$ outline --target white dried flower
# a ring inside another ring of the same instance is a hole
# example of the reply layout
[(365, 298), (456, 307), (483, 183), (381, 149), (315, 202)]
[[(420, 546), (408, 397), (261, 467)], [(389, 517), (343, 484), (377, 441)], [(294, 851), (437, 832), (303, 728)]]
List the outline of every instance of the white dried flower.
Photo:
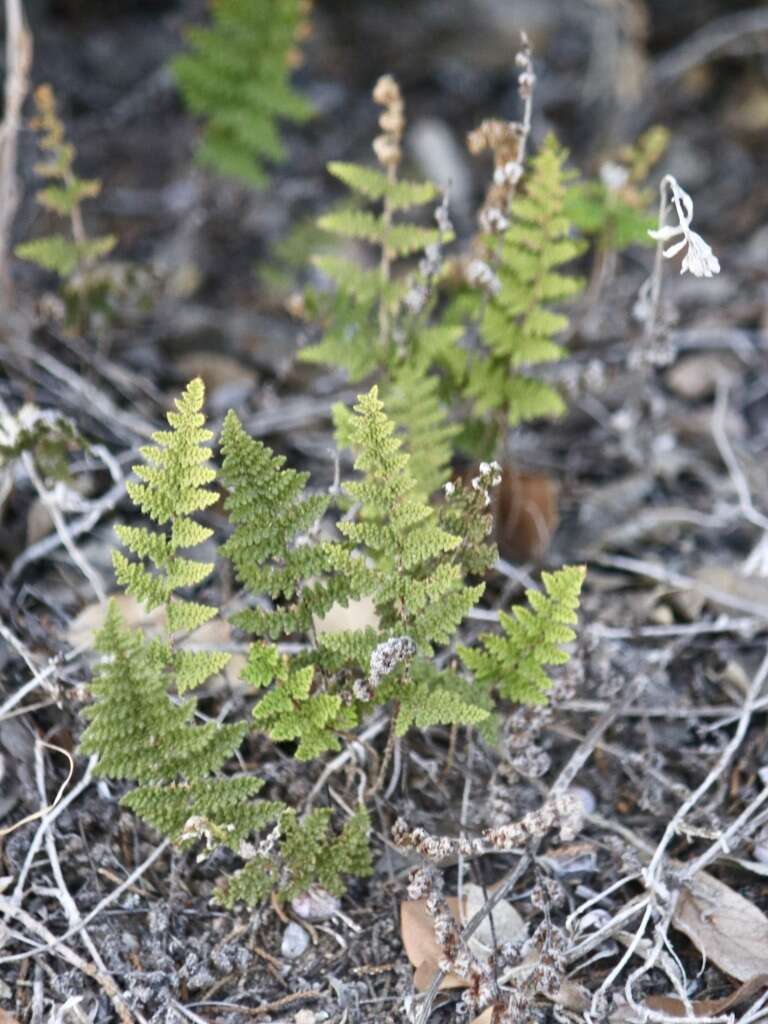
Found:
[(612, 161), (606, 161), (600, 166), (599, 173), (600, 179), (603, 185), (611, 192), (618, 192), (626, 185), (629, 179), (629, 170), (622, 165)]
[(468, 265), (466, 271), (466, 277), (469, 284), (478, 287), (482, 288), (492, 294), (497, 294), (500, 289), (500, 282), (488, 263), (479, 259), (472, 259)]
[(680, 239), (663, 251), (664, 257), (670, 259), (683, 250), (687, 249), (681, 267), (681, 274), (687, 271), (698, 277), (711, 277), (720, 272), (720, 264), (707, 242), (690, 227), (693, 215), (693, 200), (680, 186), (672, 175), (666, 175), (660, 185), (662, 195), (668, 189), (678, 220), (677, 225), (666, 225), (662, 223), (657, 230), (649, 230), (648, 234), (657, 241), (666, 242), (674, 238)]

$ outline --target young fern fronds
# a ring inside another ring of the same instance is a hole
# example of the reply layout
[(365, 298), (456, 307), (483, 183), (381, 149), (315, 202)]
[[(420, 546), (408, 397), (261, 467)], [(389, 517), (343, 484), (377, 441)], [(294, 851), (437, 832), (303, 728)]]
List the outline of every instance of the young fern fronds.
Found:
[[(362, 509), (357, 522), (342, 521), (337, 526), (349, 543), (329, 550), (330, 559), (337, 571), (361, 580), (373, 598), (383, 629), (400, 629), (424, 652), (431, 653), (433, 643), (447, 643), (460, 622), (482, 594), (484, 586), (466, 587), (461, 567), (449, 555), (461, 546), (461, 538), (440, 528), (434, 511), (418, 496), (415, 482), (409, 471), (409, 456), (401, 450), (403, 442), (396, 436), (394, 423), (387, 418), (376, 387), (360, 398), (349, 427), (352, 445), (358, 455), (354, 466), (364, 477), (345, 486), (345, 493)], [(367, 554), (374, 564), (369, 567), (359, 551)]]
[[(215, 471), (206, 465), (211, 455), (209, 444), (214, 434), (205, 428), (205, 418), (201, 411), (204, 397), (204, 386), (200, 378), (192, 381), (167, 417), (171, 430), (153, 433), (154, 444), (140, 449), (146, 463), (132, 467), (140, 482), (128, 482), (128, 495), (149, 520), (162, 529), (117, 525), (116, 532), (123, 544), (137, 559), (132, 561), (120, 552), (112, 552), (117, 581), (149, 610), (159, 606), (165, 606), (169, 635), (194, 630), (217, 614), (217, 608), (176, 596), (177, 590), (196, 586), (210, 575), (214, 565), (185, 557), (180, 552), (200, 545), (212, 536), (213, 531), (197, 522), (191, 516), (218, 501), (218, 493), (207, 486), (215, 480)], [(178, 687), (181, 692), (194, 686), (223, 667), (228, 659), (222, 654), (186, 652), (177, 658)]]
[(371, 853), (368, 844), (370, 821), (367, 811), (360, 807), (348, 820), (337, 836), (331, 830), (331, 812), (327, 809), (317, 809), (300, 821), (294, 811), (286, 809), (279, 817), (274, 831), (244, 868), (221, 883), (216, 896), (224, 906), (233, 907), (239, 900), (253, 906), (273, 893), (277, 893), (280, 901), (290, 901), (316, 884), (335, 896), (344, 893), (343, 876), (351, 874), (362, 878), (372, 873)]
[(222, 548), (223, 554), (232, 560), (237, 578), (251, 593), (267, 595), (274, 603), (273, 608), (251, 607), (233, 617), (233, 622), (245, 631), (272, 640), (309, 631), (315, 616), (321, 617), (337, 602), (350, 595), (345, 581), (331, 573), (325, 546), (310, 540), (310, 534), (329, 506), (329, 497), (323, 494), (307, 496), (303, 492), (309, 475), (284, 468), (285, 457), (277, 456), (260, 441), (250, 438), (234, 412), (230, 411), (225, 418), (221, 444), (223, 457), (222, 478), (229, 491), (224, 505), (235, 531)]
[(312, 116), (312, 106), (290, 85), (290, 69), (296, 54), (295, 45), (307, 30), (307, 5), (305, 0), (219, 0), (213, 7), (213, 21), (209, 27), (189, 29), (186, 33), (191, 52), (174, 59), (172, 69), (189, 109), (206, 120), (198, 160), (222, 173), (258, 187), (267, 183), (266, 164), (282, 161), (285, 153), (277, 125), (278, 119), (300, 123)]
[(218, 769), (242, 742), (246, 729), (244, 725), (194, 724), (195, 700), (174, 703), (168, 694), (174, 655), (161, 639), (146, 641), (139, 630), (128, 629), (123, 623), (116, 604), (111, 602), (105, 622), (96, 639), (96, 650), (106, 656), (95, 669), (91, 690), (96, 701), (82, 712), (90, 723), (82, 738), (81, 747), (84, 754), (99, 754), (97, 773), (108, 777), (152, 784), (174, 784), (179, 779), (198, 780)]
[(542, 574), (545, 592), (526, 590), (526, 596), (531, 608), (514, 607), (511, 616), (501, 612), (500, 619), (503, 635), (485, 633), (481, 638), (482, 648), (460, 647), (459, 653), (464, 663), (473, 673), (478, 683), (497, 691), (502, 698), (526, 704), (545, 704), (551, 682), (544, 667), (566, 663), (570, 658), (561, 646), (574, 640), (581, 589), (585, 575), (584, 566), (568, 566), (556, 572)]
[(81, 293), (88, 282), (75, 280), (80, 272), (95, 265), (112, 251), (117, 241), (114, 234), (90, 238), (86, 231), (81, 207), (85, 200), (98, 196), (101, 190), (101, 181), (94, 179), (81, 179), (74, 171), (75, 148), (66, 138), (64, 126), (57, 113), (55, 96), (50, 85), (42, 84), (35, 91), (34, 97), (37, 114), (30, 122), (30, 127), (39, 134), (39, 144), (47, 159), (36, 164), (33, 171), (51, 183), (38, 190), (36, 198), (39, 205), (69, 222), (69, 234), (57, 233), (18, 244), (14, 251), (19, 258), (33, 263), (45, 270), (57, 273), (65, 281), (64, 296), (69, 308), (69, 321), (81, 322), (87, 297)]
[(571, 237), (566, 207), (568, 175), (564, 167), (566, 154), (551, 135), (533, 159), (523, 194), (515, 198), (510, 211), (510, 222), (503, 234), (486, 240), (495, 260), (495, 282), (488, 295), (480, 321), (480, 332), (486, 352), (470, 363), (468, 391), (479, 413), (498, 409), (510, 426), (542, 416), (557, 416), (564, 411), (564, 403), (554, 388), (519, 371), (532, 365), (560, 360), (564, 351), (555, 339), (569, 320), (550, 306), (578, 293), (583, 282), (560, 271), (560, 267), (574, 259), (583, 249), (583, 243)]

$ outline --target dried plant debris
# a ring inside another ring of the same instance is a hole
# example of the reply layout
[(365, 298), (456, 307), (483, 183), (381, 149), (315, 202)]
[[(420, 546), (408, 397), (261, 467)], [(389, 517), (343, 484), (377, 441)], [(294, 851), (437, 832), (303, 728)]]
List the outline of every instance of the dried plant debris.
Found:
[[(709, 0), (706, 26), (696, 5), (499, 2), (386, 5), (225, 0), (213, 6), (80, 3), (24, 4), (35, 39), (29, 114), (15, 145), (0, 131), (0, 206), (19, 209), (5, 250), (13, 292), (0, 313), (0, 1024), (72, 1024), (282, 1021), (298, 1024), (577, 1024), (758, 1023), (768, 1008), (768, 757), (764, 738), (768, 697), (768, 520), (764, 156), (760, 144), (765, 14)], [(171, 399), (199, 376), (208, 388), (203, 411), (200, 387), (179, 410)], [(6, 96), (25, 93), (9, 64)], [(109, 559), (119, 537), (120, 593)], [(181, 444), (166, 414), (185, 420)]]

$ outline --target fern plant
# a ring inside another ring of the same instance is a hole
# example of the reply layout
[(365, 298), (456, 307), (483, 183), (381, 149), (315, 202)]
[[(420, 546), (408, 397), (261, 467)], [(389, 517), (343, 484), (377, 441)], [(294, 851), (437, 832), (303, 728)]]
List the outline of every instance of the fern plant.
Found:
[(543, 573), (544, 593), (528, 589), (525, 594), (531, 608), (514, 607), (512, 615), (501, 613), (500, 619), (503, 635), (485, 633), (480, 639), (480, 646), (476, 648), (461, 647), (459, 652), (465, 665), (472, 671), (478, 683), (496, 690), (503, 699), (526, 704), (544, 704), (551, 684), (545, 666), (564, 664), (570, 658), (562, 647), (575, 639), (574, 625), (576, 621), (585, 570), (584, 566), (570, 566), (553, 573)]
[(296, 58), (296, 43), (307, 31), (307, 0), (215, 0), (212, 6), (211, 26), (190, 28), (185, 35), (191, 51), (172, 61), (173, 73), (189, 108), (204, 119), (203, 137), (198, 153), (199, 161), (225, 175), (261, 188), (267, 181), (266, 165), (284, 160), (285, 150), (278, 131), (278, 120), (301, 123), (311, 117), (312, 107), (290, 84), (290, 69)]
[[(140, 481), (127, 484), (129, 495), (154, 526), (118, 526), (115, 531), (134, 559), (114, 551), (113, 559), (117, 580), (148, 609), (165, 608), (166, 635), (148, 642), (139, 631), (125, 628), (115, 604), (111, 605), (95, 646), (105, 656), (95, 672), (91, 688), (96, 702), (84, 711), (89, 723), (81, 741), (82, 752), (99, 754), (97, 773), (139, 783), (121, 801), (183, 846), (204, 839), (209, 847), (225, 845), (246, 859), (253, 894), (271, 892), (274, 858), (266, 858), (247, 839), (271, 825), (278, 835), (294, 837), (281, 857), (285, 863), (279, 878), (281, 899), (301, 884), (309, 869), (296, 852), (295, 834), (304, 827), (281, 801), (254, 799), (265, 784), (257, 777), (223, 776), (222, 769), (244, 740), (248, 724), (196, 723), (196, 700), (180, 698), (220, 671), (231, 657), (227, 652), (179, 650), (180, 634), (193, 630), (219, 613), (217, 608), (178, 595), (176, 591), (196, 586), (209, 576), (214, 566), (179, 554), (207, 542), (213, 533), (193, 518), (219, 498), (211, 486), (217, 474), (209, 465), (211, 432), (205, 428), (202, 407), (204, 391), (201, 380), (193, 380), (168, 416), (170, 430), (156, 432), (153, 445), (141, 449), (145, 462), (133, 468)], [(329, 842), (323, 870), (337, 879), (349, 861), (364, 874), (366, 866), (358, 851), (361, 830), (368, 828), (363, 812), (347, 830)], [(236, 886), (230, 899), (224, 886), (219, 897), (229, 905), (238, 898)]]
[[(438, 206), (436, 227), (426, 227), (412, 220), (415, 210), (439, 199), (439, 190), (431, 183), (400, 179), (401, 147), (405, 122), (404, 105), (397, 83), (388, 75), (377, 82), (372, 96), (384, 109), (379, 122), (382, 132), (373, 143), (380, 170), (350, 163), (331, 162), (327, 170), (347, 188), (359, 205), (346, 205), (320, 218), (318, 226), (348, 243), (372, 247), (371, 265), (361, 266), (359, 260), (331, 253), (315, 256), (314, 265), (335, 285), (331, 301), (315, 293), (308, 293), (306, 310), (325, 325), (322, 340), (301, 350), (300, 359), (341, 367), (353, 382), (374, 376), (379, 380), (385, 407), (397, 425), (413, 458), (412, 470), (421, 494), (430, 495), (445, 479), (456, 429), (448, 420), (439, 381), (432, 369), (450, 357), (464, 331), (459, 327), (442, 325), (432, 320), (433, 287), (441, 271), (440, 248), (454, 237), (445, 205)], [(343, 410), (336, 410), (337, 438), (343, 446), (349, 441)]]
[(493, 413), (498, 419), (500, 435), (505, 436), (506, 427), (544, 416), (558, 416), (564, 411), (564, 403), (554, 387), (524, 371), (529, 367), (562, 359), (564, 350), (555, 338), (568, 324), (567, 318), (551, 306), (578, 293), (583, 282), (560, 270), (583, 250), (583, 244), (571, 236), (571, 222), (566, 212), (569, 175), (565, 168), (566, 153), (551, 135), (531, 161), (522, 193), (514, 198), (508, 214), (509, 222), (503, 233), (484, 238), (491, 258), (484, 297), (477, 300), (481, 348), (470, 357), (466, 389), (480, 417)]
[[(497, 478), (489, 466), (470, 484), (449, 484), (439, 512), (420, 497), (403, 444), (374, 387), (361, 397), (347, 420), (357, 476), (344, 484), (345, 510), (336, 510), (336, 537), (328, 536), (329, 497), (306, 492), (306, 475), (295, 472), (261, 442), (248, 436), (233, 411), (226, 416), (222, 436), (225, 506), (234, 528), (223, 549), (254, 604), (236, 613), (234, 623), (254, 635), (242, 677), (257, 698), (248, 723), (197, 723), (196, 701), (188, 693), (225, 667), (226, 652), (191, 652), (180, 647), (181, 636), (218, 613), (189, 593), (209, 576), (213, 566), (187, 554), (211, 539), (211, 530), (195, 518), (217, 499), (210, 459), (212, 434), (204, 425), (202, 382), (193, 380), (168, 416), (169, 430), (156, 432), (128, 493), (152, 525), (117, 527), (126, 551), (113, 554), (118, 582), (148, 608), (165, 608), (166, 634), (150, 641), (124, 625), (114, 604), (96, 641), (103, 658), (95, 672), (82, 750), (99, 755), (97, 772), (139, 784), (122, 801), (180, 845), (226, 846), (244, 861), (216, 890), (221, 903), (258, 902), (271, 894), (288, 900), (314, 884), (338, 894), (348, 874), (364, 875), (371, 871), (368, 811), (361, 805), (337, 833), (328, 807), (303, 815), (278, 799), (264, 799), (262, 778), (226, 773), (229, 760), (248, 734), (260, 734), (292, 751), (297, 760), (312, 760), (340, 748), (375, 706), (389, 709), (391, 737), (373, 791), (378, 787), (396, 736), (437, 724), (477, 725), (490, 736), (496, 698), (538, 702), (546, 687), (545, 666), (565, 660), (560, 645), (570, 638), (583, 570), (572, 568), (545, 578), (546, 595), (528, 594), (533, 609), (502, 618), (504, 637), (483, 636), (480, 648), (458, 648), (462, 661), (450, 654), (464, 617), (483, 594), (484, 584), (467, 579), (484, 575), (495, 553), (488, 541), (488, 490)], [(334, 604), (369, 597), (376, 611), (375, 625), (319, 634), (314, 625)], [(286, 655), (275, 642), (289, 637), (303, 640), (299, 653)]]
[(654, 244), (647, 231), (656, 226), (656, 215), (652, 208), (654, 193), (646, 185), (649, 174), (664, 154), (669, 140), (669, 132), (661, 126), (654, 126), (641, 135), (634, 144), (621, 147), (615, 159), (607, 161), (602, 165), (599, 178), (577, 183), (569, 190), (567, 205), (568, 214), (580, 231), (594, 237), (597, 252), (619, 252), (634, 244), (648, 246)]
[(66, 138), (64, 126), (57, 113), (55, 96), (50, 85), (44, 84), (35, 89), (34, 100), (37, 114), (30, 122), (30, 127), (39, 134), (39, 145), (47, 158), (34, 166), (35, 173), (51, 183), (37, 191), (36, 198), (40, 206), (69, 222), (69, 234), (55, 233), (19, 244), (14, 251), (19, 258), (33, 263), (45, 270), (54, 272), (62, 278), (67, 323), (81, 327), (87, 312), (90, 286), (85, 271), (91, 270), (113, 250), (117, 240), (113, 234), (90, 238), (86, 231), (81, 207), (84, 201), (99, 195), (102, 183), (95, 179), (81, 179), (74, 171), (75, 148)]

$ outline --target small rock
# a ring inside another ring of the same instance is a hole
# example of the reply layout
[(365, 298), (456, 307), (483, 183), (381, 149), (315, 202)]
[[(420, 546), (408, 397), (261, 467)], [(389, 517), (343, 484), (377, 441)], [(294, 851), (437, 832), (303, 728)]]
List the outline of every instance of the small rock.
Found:
[(753, 849), (753, 856), (756, 861), (764, 864), (768, 864), (768, 843), (759, 843)]
[(596, 808), (596, 799), (592, 792), (584, 787), (576, 786), (571, 786), (569, 792), (578, 798), (582, 805), (584, 815), (592, 814)]
[(290, 922), (287, 926), (284, 933), (281, 945), (281, 952), (284, 957), (291, 960), (299, 958), (305, 951), (309, 944), (309, 935), (301, 926), (294, 922)]
[(471, 207), (472, 179), (464, 149), (460, 147), (453, 133), (444, 121), (434, 118), (420, 118), (413, 123), (408, 136), (408, 141), (416, 161), (425, 177), (449, 192), (449, 207), (461, 218), (466, 219)]
[(678, 360), (669, 370), (666, 375), (666, 384), (680, 397), (691, 400), (701, 400), (711, 397), (715, 392), (719, 383), (727, 384), (733, 381), (737, 375), (737, 369), (732, 359), (722, 354), (704, 353), (685, 356)]
[(291, 905), (297, 915), (307, 920), (316, 921), (327, 920), (340, 910), (340, 900), (319, 886), (313, 886), (292, 900)]

